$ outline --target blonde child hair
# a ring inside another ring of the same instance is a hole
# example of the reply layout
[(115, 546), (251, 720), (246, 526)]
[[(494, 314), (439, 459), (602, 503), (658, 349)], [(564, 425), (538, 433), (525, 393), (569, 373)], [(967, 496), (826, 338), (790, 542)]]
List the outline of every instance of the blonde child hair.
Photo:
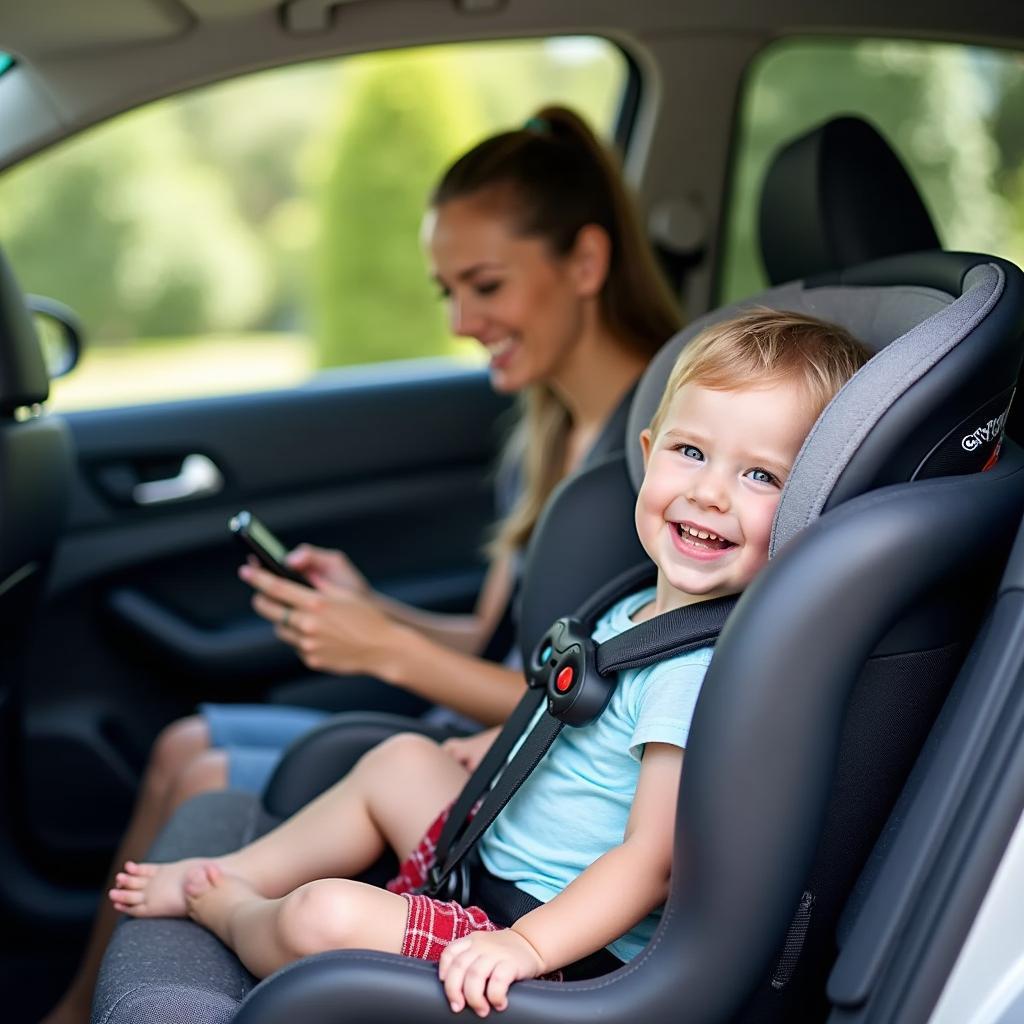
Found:
[(841, 387), (871, 356), (869, 350), (841, 326), (801, 313), (759, 307), (707, 327), (683, 348), (669, 376), (664, 392), (650, 424), (651, 433), (656, 436), (674, 395), (684, 384), (693, 383), (714, 390), (728, 391), (750, 386), (752, 380), (760, 387), (769, 387), (784, 379), (794, 379), (801, 383), (816, 417)]

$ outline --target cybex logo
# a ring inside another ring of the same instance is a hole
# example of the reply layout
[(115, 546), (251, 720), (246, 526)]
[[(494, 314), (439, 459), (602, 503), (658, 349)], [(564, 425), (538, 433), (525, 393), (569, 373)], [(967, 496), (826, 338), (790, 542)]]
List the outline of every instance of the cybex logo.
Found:
[(998, 417), (991, 419), (985, 424), (962, 438), (961, 445), (965, 451), (974, 451), (985, 443), (996, 440), (1001, 436), (1009, 410), (1008, 406)]

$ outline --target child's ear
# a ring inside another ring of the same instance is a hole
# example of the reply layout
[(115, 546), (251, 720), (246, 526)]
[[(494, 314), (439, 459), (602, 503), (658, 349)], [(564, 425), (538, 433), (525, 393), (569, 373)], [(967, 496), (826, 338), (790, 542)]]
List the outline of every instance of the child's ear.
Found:
[(640, 441), (643, 458), (644, 471), (646, 472), (650, 456), (652, 441), (652, 434), (650, 428), (645, 428), (640, 435)]
[(595, 224), (586, 224), (578, 231), (570, 256), (577, 292), (580, 296), (589, 297), (598, 295), (604, 286), (609, 270), (611, 255), (611, 242), (606, 230)]

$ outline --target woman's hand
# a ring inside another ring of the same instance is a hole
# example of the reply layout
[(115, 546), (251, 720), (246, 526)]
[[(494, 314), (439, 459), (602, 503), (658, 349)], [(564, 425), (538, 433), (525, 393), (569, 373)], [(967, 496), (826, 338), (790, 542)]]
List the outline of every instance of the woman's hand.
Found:
[(451, 738), (442, 743), (442, 749), (451, 756), (472, 775), (500, 732), (501, 726), (496, 726), (482, 732), (466, 737)]
[(453, 1012), (460, 1012), (467, 1004), (479, 1017), (486, 1017), (492, 1007), (498, 1011), (506, 1009), (508, 987), (515, 981), (536, 977), (545, 972), (544, 964), (536, 950), (523, 936), (510, 928), (494, 932), (477, 932), (451, 943), (443, 952), (439, 961), (439, 979), (443, 982), (446, 996)]
[(251, 563), (240, 567), (239, 576), (257, 591), (252, 600), (254, 611), (274, 625), (276, 635), (294, 648), (306, 666), (312, 670), (344, 674), (366, 673), (386, 678), (385, 665), (404, 635), (405, 629), (381, 611), (370, 601), (346, 587), (320, 581), (315, 589), (290, 582)]
[(315, 587), (325, 584), (354, 591), (358, 593), (369, 594), (371, 590), (369, 583), (344, 553), (338, 550), (326, 549), (307, 544), (300, 544), (288, 554), (286, 561), (289, 566), (306, 576)]

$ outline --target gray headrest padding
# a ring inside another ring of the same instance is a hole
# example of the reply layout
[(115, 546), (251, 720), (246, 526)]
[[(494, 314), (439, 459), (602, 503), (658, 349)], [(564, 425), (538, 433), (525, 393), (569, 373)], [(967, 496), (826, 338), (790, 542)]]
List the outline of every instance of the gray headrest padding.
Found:
[(788, 283), (699, 318), (667, 343), (645, 371), (630, 412), (626, 452), (631, 481), (637, 490), (643, 478), (642, 453), (637, 439), (654, 414), (679, 351), (704, 328), (746, 309), (764, 306), (809, 314), (842, 325), (876, 354), (828, 404), (801, 449), (780, 500), (770, 548), (771, 554), (820, 513), (834, 484), (869, 431), (900, 396), (972, 330), (983, 319), (1001, 294), (1005, 277), (1000, 267), (987, 263), (972, 268), (965, 278), (963, 293), (958, 299), (941, 290), (919, 286), (831, 286), (807, 288), (800, 282)]
[(805, 440), (783, 492), (775, 518), (769, 550), (770, 557), (821, 513), (833, 486), (866, 436), (892, 404), (972, 331), (982, 321), (1001, 295), (1006, 278), (1001, 268), (994, 264), (982, 264), (972, 269), (965, 278), (963, 295), (876, 353), (874, 357), (853, 376), (828, 405)]
[(952, 296), (939, 290), (914, 286), (870, 287), (825, 287), (806, 289), (801, 282), (791, 282), (758, 294), (754, 299), (743, 300), (718, 309), (695, 320), (666, 343), (649, 365), (638, 386), (627, 428), (627, 457), (632, 483), (638, 488), (643, 475), (642, 456), (638, 440), (640, 432), (648, 426), (659, 403), (671, 370), (679, 353), (686, 344), (709, 325), (731, 317), (744, 310), (761, 306), (810, 314), (842, 325), (871, 350), (876, 351), (952, 302)]

